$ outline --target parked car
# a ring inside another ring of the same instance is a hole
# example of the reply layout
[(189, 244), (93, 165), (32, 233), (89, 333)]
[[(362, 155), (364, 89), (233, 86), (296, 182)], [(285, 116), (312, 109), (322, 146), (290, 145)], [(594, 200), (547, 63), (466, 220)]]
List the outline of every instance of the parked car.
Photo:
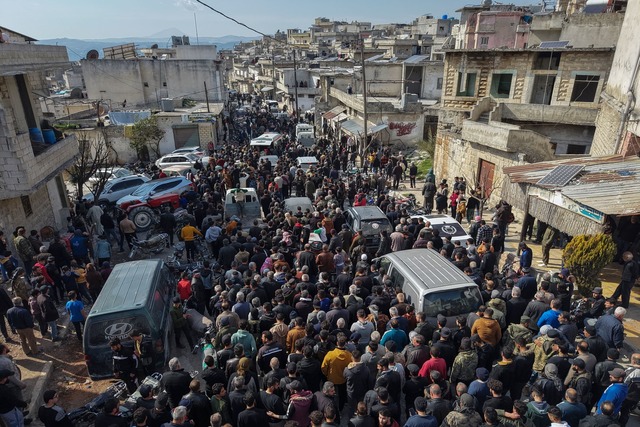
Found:
[(206, 151), (202, 148), (198, 146), (192, 146), (190, 147), (183, 147), (175, 150), (170, 154), (193, 154), (200, 158), (204, 156)]
[(88, 184), (91, 186), (99, 182), (107, 175), (108, 180), (119, 178), (127, 176), (132, 175), (131, 171), (125, 168), (119, 167), (110, 167), (108, 168), (99, 168), (93, 176), (88, 179)]
[(415, 215), (410, 218), (423, 218), (425, 222), (428, 221), (431, 223), (431, 228), (438, 230), (440, 237), (450, 236), (452, 242), (460, 241), (462, 247), (466, 247), (467, 239), (471, 238), (459, 222), (450, 216), (442, 214), (434, 214), (432, 215)]
[(150, 181), (144, 184), (131, 194), (122, 198), (117, 201), (117, 206), (128, 214), (130, 219), (134, 222), (138, 231), (144, 231), (148, 230), (160, 214), (156, 209), (167, 206), (174, 208), (179, 207), (179, 198), (181, 193), (194, 189), (193, 183), (184, 177), (180, 176), (178, 177), (169, 177)]
[(123, 197), (131, 194), (142, 185), (151, 180), (150, 178), (144, 175), (139, 174), (135, 175), (130, 175), (112, 179), (106, 183), (102, 192), (95, 199), (93, 193), (89, 193), (84, 196), (85, 200), (90, 201), (97, 200), (97, 203), (101, 205), (106, 205), (115, 203)]
[(155, 165), (161, 169), (167, 166), (182, 165), (189, 165), (193, 166), (199, 157), (197, 155), (189, 153), (184, 154), (168, 154), (155, 161)]

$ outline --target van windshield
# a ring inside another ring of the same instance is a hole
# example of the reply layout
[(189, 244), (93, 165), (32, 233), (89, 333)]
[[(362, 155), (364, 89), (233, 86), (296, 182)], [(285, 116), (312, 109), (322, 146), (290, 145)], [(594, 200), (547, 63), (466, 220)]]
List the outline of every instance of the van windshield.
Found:
[(150, 329), (148, 321), (145, 317), (139, 316), (130, 317), (108, 318), (90, 322), (84, 333), (89, 335), (89, 347), (99, 347), (107, 345), (110, 340), (117, 337), (124, 341), (129, 339), (129, 334), (136, 328), (146, 335), (150, 335)]
[(482, 298), (477, 286), (460, 289), (455, 289), (429, 293), (424, 296), (423, 309), (427, 317), (435, 317), (439, 314), (449, 317), (457, 316), (462, 314), (466, 314), (477, 311), (482, 302)]
[(385, 229), (390, 232), (391, 228), (389, 220), (385, 218), (380, 219), (370, 220), (365, 220), (361, 221), (361, 228), (364, 235), (367, 236), (378, 235), (381, 231)]

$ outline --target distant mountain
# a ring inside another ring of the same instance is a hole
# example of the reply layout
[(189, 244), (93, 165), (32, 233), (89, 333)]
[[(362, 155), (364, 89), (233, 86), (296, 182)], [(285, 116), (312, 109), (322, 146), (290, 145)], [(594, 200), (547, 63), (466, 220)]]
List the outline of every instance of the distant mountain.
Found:
[[(77, 39), (63, 38), (39, 40), (36, 44), (53, 45), (58, 45), (67, 47), (69, 58), (72, 61), (77, 61), (84, 58), (89, 51), (93, 49), (97, 50), (102, 58), (104, 48), (111, 47), (123, 44), (134, 43), (137, 48), (146, 48), (150, 47), (154, 44), (158, 44), (159, 47), (170, 47), (171, 43), (171, 35), (184, 35), (180, 30), (174, 28), (165, 30), (147, 37), (132, 37), (116, 38), (94, 39)], [(228, 35), (218, 37), (198, 37), (199, 44), (216, 44), (219, 50), (233, 48), (236, 44), (257, 39), (259, 37), (251, 37)], [(198, 43), (194, 36), (190, 36), (190, 42), (194, 45)]]

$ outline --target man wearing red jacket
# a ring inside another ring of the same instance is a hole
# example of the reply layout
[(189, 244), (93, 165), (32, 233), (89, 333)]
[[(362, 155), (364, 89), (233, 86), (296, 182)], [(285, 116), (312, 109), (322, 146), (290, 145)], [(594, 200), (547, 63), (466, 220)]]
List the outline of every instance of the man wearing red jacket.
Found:
[(446, 363), (444, 359), (440, 357), (440, 349), (436, 347), (432, 347), (430, 350), (431, 358), (424, 363), (421, 368), (418, 375), (419, 377), (423, 377), (430, 378), (430, 372), (435, 370), (439, 372), (445, 380), (447, 377), (447, 368)]

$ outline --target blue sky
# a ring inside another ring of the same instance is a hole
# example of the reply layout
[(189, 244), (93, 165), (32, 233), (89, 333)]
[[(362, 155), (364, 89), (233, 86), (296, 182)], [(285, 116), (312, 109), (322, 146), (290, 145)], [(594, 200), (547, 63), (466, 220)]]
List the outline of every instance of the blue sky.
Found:
[[(23, 0), (3, 2), (0, 25), (39, 39), (66, 37), (88, 39), (92, 38), (141, 37), (148, 36), (166, 29), (175, 28), (191, 36), (195, 36), (194, 11), (197, 15), (199, 36), (213, 36), (235, 35), (252, 36), (252, 32), (202, 7), (192, 0)], [(315, 17), (323, 16), (335, 20), (354, 20), (369, 21), (373, 23), (408, 22), (423, 14), (456, 16), (455, 10), (467, 4), (479, 4), (480, 0), (320, 0), (204, 0), (211, 6), (265, 33), (274, 33), (277, 29), (298, 28), (306, 29)], [(537, 3), (537, 0), (524, 1), (515, 0), (511, 2), (519, 5)]]

